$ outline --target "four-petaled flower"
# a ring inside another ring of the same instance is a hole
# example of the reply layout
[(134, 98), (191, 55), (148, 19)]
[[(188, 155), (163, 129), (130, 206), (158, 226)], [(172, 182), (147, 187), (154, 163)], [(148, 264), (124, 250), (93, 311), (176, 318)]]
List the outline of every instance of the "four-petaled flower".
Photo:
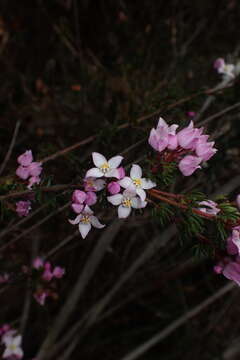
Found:
[(146, 207), (147, 203), (146, 201), (142, 201), (139, 197), (136, 196), (136, 191), (133, 186), (132, 188), (127, 189), (123, 191), (123, 194), (118, 194), (111, 196), (107, 197), (107, 200), (112, 204), (116, 206), (120, 206), (118, 208), (118, 217), (121, 218), (125, 218), (129, 216), (132, 208), (137, 209), (143, 208)]
[(21, 343), (22, 339), (21, 335), (14, 336), (13, 337), (11, 333), (8, 337), (8, 333), (4, 336), (4, 340), (3, 341), (6, 347), (6, 348), (3, 354), (3, 358), (16, 357), (20, 359), (23, 357), (23, 351), (21, 347)]
[(114, 177), (118, 178), (119, 174), (118, 170), (117, 169), (123, 159), (123, 157), (119, 155), (115, 156), (108, 160), (101, 154), (93, 151), (92, 156), (93, 162), (96, 167), (91, 169), (87, 171), (86, 176), (86, 178), (91, 177), (99, 178), (104, 176), (105, 177)]
[(131, 167), (130, 173), (130, 177), (124, 177), (123, 179), (118, 181), (118, 182), (122, 187), (126, 189), (130, 187), (132, 187), (135, 189), (136, 193), (141, 199), (143, 201), (145, 201), (146, 197), (146, 193), (143, 189), (150, 189), (156, 186), (156, 183), (155, 183), (148, 179), (144, 178), (142, 178), (142, 170), (140, 166), (135, 164)]
[(78, 223), (80, 233), (83, 239), (85, 238), (91, 229), (92, 226), (100, 229), (106, 226), (102, 224), (101, 224), (97, 218), (97, 217), (93, 215), (93, 211), (90, 209), (88, 205), (86, 205), (82, 213), (77, 216), (74, 220), (69, 220), (69, 222), (73, 225), (77, 225)]

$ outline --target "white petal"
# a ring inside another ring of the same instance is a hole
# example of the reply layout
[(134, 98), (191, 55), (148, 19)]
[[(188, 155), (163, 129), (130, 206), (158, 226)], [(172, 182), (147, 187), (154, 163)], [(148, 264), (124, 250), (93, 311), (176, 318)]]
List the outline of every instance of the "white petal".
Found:
[(131, 212), (131, 207), (125, 207), (121, 205), (118, 208), (118, 217), (121, 218), (125, 218), (129, 216)]
[(132, 198), (136, 196), (136, 187), (134, 185), (130, 185), (125, 191), (124, 189), (123, 196), (128, 198)]
[(4, 358), (8, 358), (9, 357), (13, 354), (12, 350), (11, 350), (8, 348), (6, 348), (2, 356)]
[(99, 180), (95, 180), (94, 185), (96, 187), (96, 191), (98, 191), (102, 190), (105, 186), (106, 183), (105, 180), (101, 179), (97, 179)]
[(139, 195), (140, 198), (143, 202), (146, 198), (146, 192), (142, 189), (138, 189), (137, 187), (136, 191), (137, 195)]
[(132, 166), (130, 173), (130, 177), (133, 179), (140, 179), (142, 176), (142, 170), (140, 166), (135, 164), (133, 165)]
[(70, 220), (68, 220), (70, 224), (75, 225), (79, 223), (81, 218), (82, 218), (82, 214), (80, 214), (73, 220), (68, 219)]
[(140, 198), (134, 197), (132, 200), (132, 208), (133, 208), (137, 209), (146, 207), (147, 203), (146, 201), (142, 201)]
[(109, 158), (108, 164), (109, 164), (111, 169), (115, 169), (119, 166), (123, 159), (123, 157), (119, 155), (118, 155), (114, 157), (113, 156), (110, 160)]
[(102, 171), (100, 169), (96, 168), (91, 168), (93, 169), (88, 170), (85, 176), (86, 177), (93, 177), (98, 178), (103, 176), (104, 175)]
[(142, 178), (141, 181), (142, 184), (141, 185), (142, 188), (145, 189), (150, 189), (156, 186), (156, 183), (150, 180), (151, 179)]
[(91, 216), (90, 220), (92, 225), (96, 228), (102, 229), (101, 228), (105, 227), (105, 225), (100, 223), (97, 217), (93, 216)]
[(161, 127), (168, 128), (168, 126), (164, 119), (161, 117), (160, 116), (158, 123), (157, 128)]
[(113, 177), (117, 178), (118, 174), (118, 170), (116, 169), (110, 169), (106, 174), (105, 172), (105, 177), (109, 177), (107, 178)]
[(87, 224), (79, 223), (79, 230), (81, 235), (83, 239), (86, 237), (89, 232), (91, 228), (91, 224), (89, 223)]
[(17, 348), (13, 351), (14, 355), (15, 355), (19, 358), (21, 359), (23, 356), (23, 350), (19, 347)]
[(22, 337), (23, 336), (20, 335), (16, 336), (13, 340), (13, 344), (17, 346), (17, 347), (21, 344), (22, 338)]
[(107, 199), (111, 204), (116, 205), (120, 205), (122, 201), (123, 195), (121, 194), (114, 194), (116, 195), (108, 196)]
[(83, 212), (84, 214), (91, 215), (93, 214), (93, 212), (89, 206), (87, 205), (86, 205)]
[(118, 181), (119, 185), (124, 188), (126, 189), (127, 188), (131, 185), (133, 184), (133, 183), (130, 177), (124, 177), (124, 178)]
[(101, 166), (105, 163), (107, 163), (107, 161), (105, 157), (101, 154), (96, 152), (93, 152), (92, 155), (93, 162), (96, 167), (100, 167)]

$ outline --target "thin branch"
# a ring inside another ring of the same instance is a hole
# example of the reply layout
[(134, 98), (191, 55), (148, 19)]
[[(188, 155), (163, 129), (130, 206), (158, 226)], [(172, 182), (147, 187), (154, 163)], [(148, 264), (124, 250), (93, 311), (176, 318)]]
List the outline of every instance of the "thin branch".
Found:
[(21, 123), (21, 122), (19, 119), (16, 124), (10, 145), (3, 162), (0, 167), (0, 175), (1, 175), (5, 168), (5, 167), (11, 156), (12, 151), (15, 144), (18, 133)]

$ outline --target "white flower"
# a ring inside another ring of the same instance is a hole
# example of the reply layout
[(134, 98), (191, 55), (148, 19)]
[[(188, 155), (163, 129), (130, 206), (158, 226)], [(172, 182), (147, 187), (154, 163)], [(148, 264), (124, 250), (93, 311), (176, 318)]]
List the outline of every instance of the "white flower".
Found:
[(107, 197), (107, 200), (112, 204), (116, 206), (118, 206), (119, 204), (118, 211), (118, 217), (121, 218), (125, 218), (129, 216), (131, 212), (132, 207), (133, 208), (137, 209), (146, 207), (147, 203), (136, 196), (136, 192), (134, 188), (129, 188), (125, 190), (124, 190), (123, 194), (116, 194), (112, 196)]
[(119, 156), (112, 157), (111, 159), (107, 160), (106, 159), (102, 154), (95, 152), (92, 153), (93, 162), (96, 167), (91, 169), (87, 171), (86, 176), (86, 178), (91, 177), (93, 177), (98, 178), (103, 176), (108, 177), (117, 177), (118, 175), (118, 171), (116, 170), (120, 164), (123, 159), (123, 157), (118, 155)]
[(131, 169), (130, 172), (130, 177), (125, 177), (117, 182), (125, 189), (130, 186), (134, 188), (136, 192), (136, 194), (140, 197), (142, 201), (145, 201), (146, 197), (146, 193), (143, 189), (150, 189), (156, 186), (156, 183), (155, 183), (148, 179), (144, 178), (142, 178), (142, 170), (140, 166), (134, 164)]
[(6, 347), (6, 348), (3, 354), (3, 358), (7, 358), (12, 356), (16, 356), (16, 357), (21, 359), (23, 356), (23, 351), (21, 348), (22, 335), (18, 335), (14, 337), (10, 334), (8, 335), (6, 334), (3, 341)]
[(235, 65), (231, 64), (229, 64), (225, 63), (225, 60), (221, 58), (220, 58), (215, 61), (215, 68), (217, 69), (218, 73), (223, 74), (223, 77), (224, 75), (225, 79), (229, 79), (229, 80), (234, 78), (235, 76)]
[(69, 220), (69, 222), (73, 225), (74, 225), (78, 224), (80, 233), (83, 239), (85, 238), (91, 229), (92, 226), (100, 229), (106, 226), (102, 224), (101, 224), (97, 218), (93, 215), (93, 211), (90, 209), (88, 205), (86, 205), (82, 213), (77, 216), (74, 220)]

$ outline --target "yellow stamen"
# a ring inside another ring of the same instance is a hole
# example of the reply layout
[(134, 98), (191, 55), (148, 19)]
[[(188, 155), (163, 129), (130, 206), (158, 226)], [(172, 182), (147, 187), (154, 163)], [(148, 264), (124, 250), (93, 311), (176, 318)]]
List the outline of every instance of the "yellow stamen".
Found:
[(122, 205), (125, 207), (131, 207), (132, 203), (131, 199), (127, 198), (126, 198), (122, 201)]
[(108, 163), (103, 163), (100, 167), (100, 168), (104, 174), (105, 173), (110, 169), (110, 167)]
[(88, 215), (84, 215), (81, 219), (81, 221), (80, 219), (81, 223), (86, 224), (90, 223), (90, 219)]
[(141, 185), (141, 179), (133, 179), (133, 182), (136, 187), (140, 187)]

